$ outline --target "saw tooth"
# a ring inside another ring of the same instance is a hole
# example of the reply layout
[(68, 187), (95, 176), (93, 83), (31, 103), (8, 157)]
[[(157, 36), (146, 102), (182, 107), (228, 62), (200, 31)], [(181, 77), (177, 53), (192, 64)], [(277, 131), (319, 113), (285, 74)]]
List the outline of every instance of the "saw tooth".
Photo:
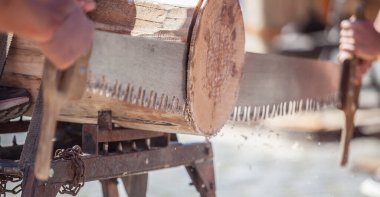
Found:
[(123, 88), (123, 86), (120, 82), (119, 85), (117, 89), (117, 97), (119, 100), (123, 100), (123, 94), (124, 96), (123, 90), (122, 86)]
[(152, 106), (153, 109), (156, 109), (157, 105), (157, 93), (155, 92), (153, 97)]
[(158, 110), (163, 110), (164, 98), (164, 94), (161, 94), (161, 96), (158, 107)]
[(142, 89), (143, 88), (139, 87), (136, 99), (135, 100), (133, 103), (134, 104), (139, 105), (141, 99), (142, 93)]
[(241, 106), (239, 108), (239, 121), (242, 122), (244, 121), (244, 108), (245, 107)]
[(271, 114), (270, 115), (271, 111), (271, 109), (270, 111), (271, 107), (272, 106), (268, 105), (266, 107), (266, 114), (265, 119), (269, 119)]
[(258, 109), (260, 109), (259, 114), (258, 120), (261, 121), (264, 117), (262, 116), (265, 116), (265, 106), (263, 106)]
[(152, 90), (151, 89), (149, 96), (147, 107), (150, 108), (152, 107), (152, 103), (153, 97), (154, 94)]
[(273, 104), (272, 109), (270, 114), (270, 118), (274, 118), (275, 116), (276, 110), (276, 106), (274, 105)]
[(168, 96), (167, 95), (165, 96), (164, 105), (163, 112), (167, 112), (168, 110)]
[(132, 104), (133, 104), (134, 94), (133, 96), (134, 90), (134, 86), (131, 86), (129, 97), (129, 103)]
[(299, 106), (299, 102), (294, 100), (293, 102), (294, 104), (294, 109), (293, 110), (294, 114), (298, 113), (299, 112), (298, 108)]
[(301, 99), (299, 103), (299, 111), (303, 111), (303, 99)]
[(254, 106), (251, 120), (254, 121), (256, 120), (257, 108), (255, 107)]
[(315, 111), (315, 104), (314, 100), (311, 99), (311, 111)]
[(134, 105), (138, 104), (137, 103), (137, 95), (133, 95), (132, 102), (131, 104)]
[(186, 110), (186, 101), (184, 100), (182, 100), (181, 109), (180, 113), (183, 115), (185, 114)]
[(309, 99), (309, 112), (313, 111), (313, 103), (312, 99)]
[(247, 122), (251, 122), (251, 107), (250, 106), (246, 106), (247, 110), (247, 114), (246, 119)]
[(234, 116), (234, 121), (236, 121), (237, 123), (238, 119), (238, 106), (235, 106), (234, 111), (233, 118)]
[(108, 90), (108, 82), (106, 81), (102, 89), (101, 94), (103, 96), (109, 97), (107, 96)]
[(123, 84), (122, 86), (121, 82), (118, 88), (118, 93), (117, 98), (119, 101), (123, 101), (124, 99), (125, 93), (125, 89), (123, 89)]
[(180, 114), (182, 113), (182, 106), (184, 103), (183, 99), (182, 102), (179, 98), (178, 100), (178, 105), (176, 111), (179, 115)]
[(176, 105), (176, 97), (174, 96), (173, 95), (171, 103), (170, 106), (171, 104), (170, 108), (170, 112), (175, 112), (176, 109), (174, 108), (178, 107)]
[(283, 104), (283, 108), (282, 115), (286, 116), (287, 114), (287, 104), (285, 101)]
[(246, 111), (245, 106), (240, 106), (240, 112), (239, 116), (240, 122), (244, 122), (245, 121)]
[(257, 112), (256, 121), (259, 121), (261, 118), (261, 108), (259, 105), (257, 108)]
[(256, 106), (252, 108), (252, 114), (251, 121), (256, 121), (257, 117), (257, 107)]
[(247, 122), (251, 122), (251, 108), (249, 105), (247, 108)]
[(243, 121), (244, 111), (244, 107), (240, 106), (239, 105), (238, 112), (238, 121), (241, 122)]
[(291, 115), (293, 115), (294, 104), (293, 101), (289, 101), (289, 110), (288, 114)]
[(126, 102), (128, 102), (129, 97), (130, 93), (130, 84), (127, 84), (126, 89), (125, 87), (125, 92), (123, 100)]
[(113, 85), (112, 87), (111, 94), (112, 98), (115, 98), (117, 90), (118, 84), (118, 80), (116, 80)]
[(142, 95), (141, 106), (146, 107), (147, 102), (146, 99), (146, 93), (145, 88), (142, 92)]
[(291, 104), (290, 109), (290, 115), (294, 115), (295, 113), (294, 114), (295, 109), (295, 105), (294, 101), (290, 101)]
[(112, 93), (113, 85), (111, 83), (107, 83), (107, 85), (105, 89), (105, 96), (108, 98), (112, 97)]
[(247, 108), (248, 107), (244, 106), (243, 111), (243, 115), (242, 119), (243, 121), (247, 121), (247, 117), (248, 113), (247, 115), (248, 111), (247, 113)]
[(237, 106), (235, 106), (234, 109), (232, 116), (232, 121), (237, 121)]
[(177, 113), (177, 111), (179, 103), (179, 99), (177, 97), (173, 96), (172, 107), (172, 111), (173, 113)]

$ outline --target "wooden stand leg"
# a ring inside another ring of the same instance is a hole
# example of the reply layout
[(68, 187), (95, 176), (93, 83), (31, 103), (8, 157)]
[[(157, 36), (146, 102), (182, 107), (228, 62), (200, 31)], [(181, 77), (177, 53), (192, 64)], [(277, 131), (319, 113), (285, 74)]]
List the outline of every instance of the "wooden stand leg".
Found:
[(34, 171), (32, 167), (28, 167), (24, 172), (24, 177), (22, 185), (23, 190), (21, 196), (24, 197), (55, 197), (58, 193), (61, 186), (61, 184), (56, 184), (42, 185), (38, 186), (37, 184), (37, 180), (34, 175)]
[(147, 192), (148, 180), (148, 173), (145, 174), (133, 175), (122, 178), (125, 188), (129, 197), (145, 197)]
[(113, 179), (103, 180), (100, 181), (102, 186), (103, 196), (104, 197), (118, 197), (119, 195), (118, 191), (117, 186), (118, 183), (116, 178)]
[(201, 195), (201, 197), (214, 197), (216, 196), (215, 189), (215, 180), (213, 162), (212, 160), (208, 161), (203, 162), (205, 163), (195, 164), (190, 166), (186, 166), (186, 169), (192, 180), (193, 185), (195, 186), (197, 190)]
[(35, 157), (37, 151), (37, 147), (39, 139), (39, 135), (42, 118), (42, 95), (40, 90), (40, 92), (36, 102), (35, 109), (33, 113), (31, 122), (30, 123), (26, 140), (23, 149), (20, 160), (20, 168), (24, 170), (24, 175), (22, 185), (23, 190), (21, 197), (40, 197), (42, 196), (47, 197), (55, 197), (57, 194), (61, 185), (60, 184), (40, 186), (37, 185), (37, 180), (34, 175), (34, 171), (32, 166), (34, 165)]
[(51, 184), (47, 185), (40, 186), (36, 188), (35, 197), (56, 197), (58, 193), (59, 189), (62, 186), (60, 185), (49, 185)]

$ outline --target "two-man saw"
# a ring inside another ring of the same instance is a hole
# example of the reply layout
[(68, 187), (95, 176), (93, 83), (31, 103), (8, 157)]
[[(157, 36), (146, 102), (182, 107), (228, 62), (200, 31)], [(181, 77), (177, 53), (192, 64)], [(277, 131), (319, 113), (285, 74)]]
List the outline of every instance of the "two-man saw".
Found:
[[(83, 123), (96, 123), (98, 110), (112, 109), (112, 122), (122, 126), (132, 128), (175, 133), (185, 133), (210, 136), (216, 134), (234, 112), (234, 121), (250, 121), (260, 118), (265, 118), (292, 113), (299, 111), (319, 109), (326, 105), (339, 105), (340, 66), (331, 63), (270, 55), (263, 55), (248, 53), (244, 54), (244, 28), (240, 6), (237, 0), (210, 1), (200, 2), (189, 30), (189, 39), (187, 43), (179, 43), (147, 39), (107, 32), (96, 32), (91, 56), (88, 60), (90, 72), (85, 93), (80, 101), (67, 101), (58, 114), (58, 120)], [(45, 165), (37, 171), (37, 178), (47, 179), (49, 165)], [(41, 163), (48, 162), (51, 154), (46, 152), (36, 159)]]

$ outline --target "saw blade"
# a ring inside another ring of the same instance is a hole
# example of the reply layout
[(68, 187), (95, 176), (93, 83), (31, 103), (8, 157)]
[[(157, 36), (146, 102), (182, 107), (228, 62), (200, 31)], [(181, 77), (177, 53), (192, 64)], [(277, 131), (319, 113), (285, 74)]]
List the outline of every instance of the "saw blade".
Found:
[(185, 102), (186, 73), (187, 47), (183, 43), (168, 42), (106, 32), (96, 31), (92, 53), (90, 60), (90, 72), (87, 90), (93, 94), (103, 96), (109, 99), (116, 99), (124, 101), (128, 104), (140, 106), (157, 110), (163, 112), (184, 113), (186, 103)]
[(278, 116), (289, 115), (304, 111), (314, 111), (331, 106), (339, 106), (339, 87), (341, 75), (341, 66), (335, 64), (330, 62), (277, 55), (258, 54), (246, 52), (245, 65), (237, 104), (232, 115), (231, 120), (238, 122), (247, 122), (261, 120)]

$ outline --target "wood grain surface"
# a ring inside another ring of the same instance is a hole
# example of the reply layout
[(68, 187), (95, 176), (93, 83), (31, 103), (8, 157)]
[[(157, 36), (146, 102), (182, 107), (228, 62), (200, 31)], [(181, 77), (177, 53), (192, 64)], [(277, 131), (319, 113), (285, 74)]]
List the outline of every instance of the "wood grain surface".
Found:
[(189, 117), (191, 117), (195, 127), (209, 135), (216, 133), (225, 123), (228, 119), (235, 105), (238, 95), (244, 60), (244, 54), (245, 36), (243, 20), (240, 6), (238, 1), (234, 0), (224, 0), (220, 1), (214, 0), (208, 0), (199, 13), (194, 27), (189, 56), (188, 78), (187, 89), (188, 93)]

